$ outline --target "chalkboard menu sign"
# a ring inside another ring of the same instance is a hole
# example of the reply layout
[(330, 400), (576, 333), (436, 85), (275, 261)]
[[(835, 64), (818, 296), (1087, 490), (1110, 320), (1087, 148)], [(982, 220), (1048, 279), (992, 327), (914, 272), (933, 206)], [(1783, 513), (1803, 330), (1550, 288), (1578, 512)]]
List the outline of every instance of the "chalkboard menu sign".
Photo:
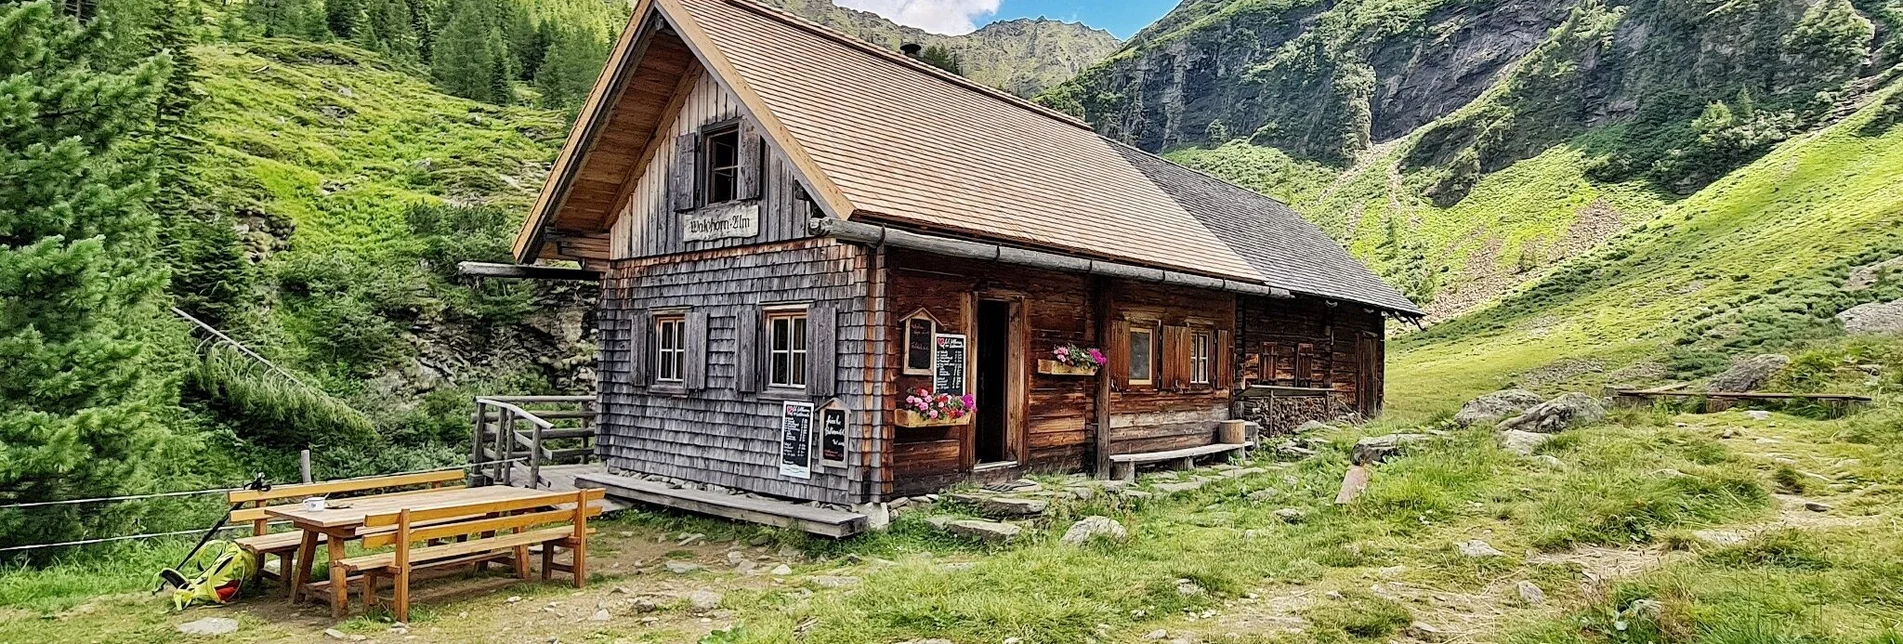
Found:
[(841, 464), (846, 463), (846, 434), (847, 410), (839, 407), (829, 407), (821, 410), (821, 459), (826, 462)]
[(812, 426), (814, 407), (811, 403), (793, 402), (784, 402), (781, 432), (781, 444), (780, 473), (784, 476), (792, 478), (811, 479), (812, 451)]
[(962, 395), (967, 392), (966, 383), (967, 346), (965, 335), (938, 334), (934, 344), (934, 393), (944, 393), (956, 396)]

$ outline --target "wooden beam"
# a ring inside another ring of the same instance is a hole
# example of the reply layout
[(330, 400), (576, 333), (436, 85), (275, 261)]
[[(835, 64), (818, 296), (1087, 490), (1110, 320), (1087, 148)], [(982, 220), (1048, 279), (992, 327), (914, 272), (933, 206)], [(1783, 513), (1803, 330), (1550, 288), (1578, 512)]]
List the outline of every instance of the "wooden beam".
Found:
[[(1099, 369), (1095, 391), (1095, 464), (1094, 471), (1097, 477), (1107, 479), (1113, 475), (1111, 457), (1111, 384), (1113, 377), (1111, 369), (1128, 368), (1124, 365), (1109, 364)], [(1107, 277), (1092, 277), (1089, 282), (1091, 291), (1095, 296), (1093, 317), (1096, 325), (1097, 346), (1106, 350), (1110, 346), (1112, 283)]]
[(458, 265), (459, 274), (466, 276), (518, 279), (572, 281), (599, 281), (601, 274), (597, 272), (583, 269), (473, 262), (463, 262)]

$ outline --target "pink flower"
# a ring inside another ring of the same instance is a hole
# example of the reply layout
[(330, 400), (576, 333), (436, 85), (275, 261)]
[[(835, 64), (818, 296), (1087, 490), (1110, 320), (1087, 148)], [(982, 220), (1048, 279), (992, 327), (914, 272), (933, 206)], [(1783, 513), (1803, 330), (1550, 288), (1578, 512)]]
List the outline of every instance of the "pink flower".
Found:
[(1101, 366), (1107, 362), (1107, 358), (1100, 349), (1093, 348), (1089, 350), (1089, 357), (1097, 364)]
[(1068, 347), (1057, 347), (1053, 352), (1061, 359), (1066, 357), (1069, 355), (1070, 351)]
[(964, 407), (968, 409), (974, 407), (975, 407), (975, 396), (969, 393), (962, 396), (960, 400)]
[(926, 412), (927, 417), (931, 419), (936, 420), (940, 418), (940, 413), (936, 410), (933, 410)]

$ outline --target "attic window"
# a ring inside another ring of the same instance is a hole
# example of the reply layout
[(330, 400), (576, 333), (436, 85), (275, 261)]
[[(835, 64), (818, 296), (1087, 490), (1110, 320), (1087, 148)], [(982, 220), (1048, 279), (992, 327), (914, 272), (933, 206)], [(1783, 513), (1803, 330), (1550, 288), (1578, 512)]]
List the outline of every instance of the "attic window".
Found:
[(703, 136), (704, 164), (701, 175), (702, 192), (708, 205), (735, 201), (739, 199), (740, 167), (741, 159), (739, 130), (736, 126), (707, 131)]

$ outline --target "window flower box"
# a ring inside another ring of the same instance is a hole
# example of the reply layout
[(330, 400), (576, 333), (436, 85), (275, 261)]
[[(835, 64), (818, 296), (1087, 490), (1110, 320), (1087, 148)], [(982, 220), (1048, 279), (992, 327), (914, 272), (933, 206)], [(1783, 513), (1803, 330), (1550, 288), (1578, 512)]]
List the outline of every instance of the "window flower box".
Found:
[(1073, 344), (1054, 346), (1050, 358), (1038, 360), (1038, 370), (1039, 374), (1066, 376), (1095, 376), (1102, 366), (1107, 363), (1107, 358), (1101, 350), (1096, 348), (1083, 348)]
[(1094, 376), (1100, 371), (1100, 366), (1075, 366), (1049, 359), (1039, 359), (1037, 370), (1039, 374), (1059, 376)]
[(920, 388), (910, 392), (897, 414), (897, 426), (910, 428), (939, 427), (964, 425), (970, 421), (975, 404), (975, 398), (970, 394), (955, 397), (945, 393), (936, 393)]
[(923, 428), (961, 426), (970, 422), (971, 418), (969, 414), (957, 417), (944, 416), (934, 419), (915, 411), (909, 410), (899, 410), (896, 421), (897, 426), (905, 428)]

